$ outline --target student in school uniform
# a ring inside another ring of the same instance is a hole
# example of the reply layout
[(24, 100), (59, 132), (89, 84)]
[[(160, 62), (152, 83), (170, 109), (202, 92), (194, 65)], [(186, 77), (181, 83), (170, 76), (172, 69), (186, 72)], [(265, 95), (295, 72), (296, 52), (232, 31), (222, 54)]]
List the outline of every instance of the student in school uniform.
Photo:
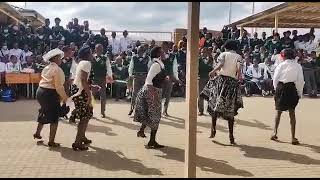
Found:
[(295, 56), (294, 50), (290, 49), (284, 49), (283, 54), (284, 62), (281, 63), (276, 67), (273, 80), (273, 84), (275, 91), (275, 97), (274, 95), (275, 103), (275, 108), (277, 112), (276, 114), (275, 121), (274, 133), (270, 139), (275, 141), (278, 140), (277, 133), (278, 135), (278, 129), (282, 112), (285, 111), (289, 111), (290, 120), (291, 128), (291, 132), (292, 144), (295, 145), (299, 144), (298, 140), (295, 136), (296, 124), (295, 109), (298, 104), (299, 100), (302, 96), (304, 84), (304, 80), (303, 71), (301, 65), (294, 60)]
[(18, 59), (15, 55), (11, 55), (10, 58), (10, 63), (9, 61), (6, 65), (6, 73), (19, 73), (21, 70), (21, 65), (18, 60)]
[[(213, 61), (210, 61), (209, 56), (207, 49), (208, 48), (204, 48), (201, 50), (201, 54), (199, 58), (199, 76), (198, 85), (199, 95), (207, 83), (209, 79), (209, 73), (212, 71), (213, 67)], [(203, 98), (199, 96), (198, 100), (198, 104), (199, 116), (205, 115), (204, 114), (204, 100)]]
[(69, 97), (70, 95), (70, 90), (71, 84), (70, 79), (72, 62), (73, 62), (72, 53), (72, 49), (68, 46), (64, 46), (62, 49), (62, 50), (64, 53), (64, 57), (60, 66), (63, 71), (65, 75), (65, 80), (64, 87), (66, 92)]
[(148, 72), (148, 65), (150, 65), (150, 58), (144, 54), (145, 52), (145, 50), (143, 46), (139, 46), (137, 50), (137, 54), (133, 56), (130, 62), (128, 71), (130, 79), (133, 79), (133, 89), (131, 101), (131, 105), (130, 112), (127, 114), (130, 115), (132, 114), (135, 107), (135, 102), (137, 94), (143, 86)]
[(92, 62), (92, 76), (93, 84), (101, 87), (100, 91), (101, 111), (101, 117), (105, 119), (106, 94), (106, 88), (107, 80), (111, 82), (113, 81), (112, 76), (112, 71), (111, 64), (109, 58), (104, 55), (103, 54), (103, 45), (101, 44), (97, 44), (95, 48), (95, 52), (94, 59)]
[(169, 51), (170, 47), (169, 48), (169, 43), (165, 41), (165, 42), (162, 43), (162, 48), (164, 52), (165, 56), (165, 58), (163, 61), (163, 63), (165, 67), (165, 71), (167, 76), (166, 80), (163, 85), (163, 89), (162, 94), (163, 92), (163, 98), (165, 99), (164, 106), (163, 114), (166, 116), (170, 116), (168, 114), (169, 101), (170, 102), (173, 85), (174, 81), (175, 82), (181, 85), (183, 83), (179, 80), (178, 73), (178, 67), (176, 55), (174, 53), (170, 53)]

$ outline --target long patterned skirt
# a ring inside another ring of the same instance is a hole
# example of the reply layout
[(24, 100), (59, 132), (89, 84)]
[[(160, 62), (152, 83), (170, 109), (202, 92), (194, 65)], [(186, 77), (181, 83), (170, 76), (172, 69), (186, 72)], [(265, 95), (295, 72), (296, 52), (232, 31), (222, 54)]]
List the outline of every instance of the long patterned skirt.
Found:
[(240, 86), (239, 82), (235, 79), (227, 76), (219, 75), (212, 79), (210, 79), (200, 94), (201, 97), (208, 101), (208, 108), (207, 110), (210, 115), (213, 116), (221, 117), (228, 120), (232, 117), (236, 116), (238, 114), (238, 110), (239, 108), (243, 108), (243, 100), (241, 94)]
[(135, 104), (135, 108), (134, 119), (135, 122), (139, 122), (149, 127), (153, 130), (157, 130), (160, 122), (161, 116), (161, 103), (162, 89), (157, 88), (153, 86), (143, 86), (143, 88), (138, 92)]
[[(88, 96), (84, 90), (82, 90), (81, 94), (78, 96), (73, 97), (72, 100), (73, 100), (75, 105), (75, 109), (72, 111), (71, 116), (72, 118), (77, 119), (91, 119), (93, 116), (93, 107), (87, 104), (88, 98)], [(71, 93), (72, 95), (76, 94), (79, 90), (79, 88), (75, 85), (73, 84), (71, 88)]]

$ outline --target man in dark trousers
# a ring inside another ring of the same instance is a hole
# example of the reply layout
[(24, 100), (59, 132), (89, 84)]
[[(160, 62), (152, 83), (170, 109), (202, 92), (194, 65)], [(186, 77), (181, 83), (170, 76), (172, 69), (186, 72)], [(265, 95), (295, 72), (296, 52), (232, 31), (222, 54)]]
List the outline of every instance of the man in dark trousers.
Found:
[(139, 91), (143, 86), (145, 82), (146, 77), (148, 72), (148, 64), (150, 61), (150, 57), (145, 55), (145, 48), (144, 50), (143, 46), (139, 46), (137, 50), (137, 55), (134, 55), (131, 60), (129, 66), (128, 73), (129, 71), (129, 76), (132, 80), (133, 78), (133, 91), (131, 101), (131, 106), (130, 111), (128, 115), (130, 115), (132, 114), (135, 107), (135, 101), (137, 94)]
[[(199, 94), (200, 94), (207, 83), (209, 79), (209, 74), (213, 69), (213, 62), (211, 57), (210, 59), (210, 54), (208, 54), (208, 50), (207, 48), (203, 48), (201, 51), (201, 54), (199, 58), (199, 70), (198, 75), (199, 73), (198, 90)], [(204, 114), (204, 99), (199, 96), (198, 99), (198, 104), (199, 116), (205, 115)]]
[(169, 43), (165, 41), (161, 45), (165, 55), (163, 62), (165, 67), (165, 71), (167, 76), (166, 80), (163, 85), (163, 90), (162, 97), (165, 98), (164, 109), (163, 113), (165, 116), (169, 116), (167, 112), (169, 104), (171, 97), (172, 89), (174, 81), (175, 82), (180, 84), (181, 86), (182, 82), (179, 80), (178, 73), (178, 66), (177, 61), (176, 54), (169, 51), (170, 50)]
[(114, 78), (114, 83), (115, 97), (116, 95), (115, 100), (117, 101), (122, 97), (124, 97), (120, 94), (124, 94), (124, 96), (125, 96), (127, 84), (127, 80), (129, 76), (128, 73), (128, 67), (124, 66), (123, 61), (123, 59), (119, 56), (118, 56), (115, 61), (115, 63), (116, 64), (112, 65), (112, 70)]
[(95, 47), (95, 52), (96, 54), (94, 55), (95, 59), (92, 63), (92, 76), (93, 84), (101, 87), (100, 91), (101, 111), (101, 118), (105, 118), (106, 95), (106, 87), (107, 79), (111, 82), (113, 81), (112, 76), (112, 72), (110, 60), (104, 55), (103, 54), (103, 45), (98, 43)]

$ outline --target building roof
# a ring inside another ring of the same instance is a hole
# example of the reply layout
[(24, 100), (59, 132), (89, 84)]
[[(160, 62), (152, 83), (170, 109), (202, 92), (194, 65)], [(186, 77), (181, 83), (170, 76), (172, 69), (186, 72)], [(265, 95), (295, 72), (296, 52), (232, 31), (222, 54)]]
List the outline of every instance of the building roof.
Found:
[(31, 25), (34, 26), (38, 27), (43, 25), (45, 22), (45, 18), (40, 14), (36, 11), (35, 10), (25, 9), (20, 8), (19, 11), (25, 18), (27, 18)]
[(7, 3), (3, 2), (0, 2), (0, 14), (3, 14), (11, 18), (7, 20), (10, 21), (18, 21), (16, 22), (21, 23), (24, 18), (22, 14), (14, 8)]
[(320, 28), (320, 2), (286, 2), (273, 7), (259, 13), (255, 14), (240, 20), (230, 24), (227, 26), (233, 26), (233, 25), (245, 27), (257, 27), (266, 28), (275, 27), (275, 15), (279, 16), (278, 17), (278, 28), (309, 28), (313, 27), (316, 28)]

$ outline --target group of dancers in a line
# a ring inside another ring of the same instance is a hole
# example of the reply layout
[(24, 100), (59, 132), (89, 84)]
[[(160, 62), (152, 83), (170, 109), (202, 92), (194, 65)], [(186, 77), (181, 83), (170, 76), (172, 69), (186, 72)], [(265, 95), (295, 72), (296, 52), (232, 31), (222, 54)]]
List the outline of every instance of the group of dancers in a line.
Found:
[[(165, 147), (156, 141), (156, 137), (162, 113), (162, 99), (164, 91), (173, 87), (165, 87), (172, 84), (173, 81), (180, 81), (175, 77), (174, 66), (176, 59), (169, 53), (166, 44), (162, 44), (162, 46), (156, 46), (151, 49), (150, 55), (151, 61), (148, 61), (143, 55), (142, 50), (138, 48), (138, 54), (132, 58), (130, 65), (133, 70), (128, 70), (133, 73), (137, 91), (132, 101), (130, 113), (134, 113), (133, 121), (141, 123), (141, 126), (137, 133), (138, 137), (146, 138), (145, 129), (147, 127), (151, 128), (150, 139), (146, 147), (149, 148), (160, 148)], [(214, 138), (216, 134), (216, 121), (220, 117), (228, 121), (230, 143), (235, 144), (233, 132), (235, 117), (238, 113), (238, 109), (243, 107), (243, 102), (240, 87), (242, 57), (236, 53), (237, 47), (237, 43), (232, 40), (228, 40), (224, 45), (225, 51), (218, 56), (218, 63), (208, 75), (210, 78), (204, 88), (201, 90), (200, 97), (208, 101), (208, 112), (212, 118), (212, 122), (210, 138)], [(64, 90), (64, 74), (59, 66), (63, 58), (64, 54), (60, 49), (53, 49), (43, 56), (44, 59), (51, 63), (43, 69), (42, 76), (36, 95), (40, 106), (37, 129), (34, 138), (38, 139), (42, 138), (40, 134), (44, 124), (50, 124), (50, 132), (48, 146), (53, 147), (58, 147), (61, 145), (55, 142), (55, 136), (58, 125), (59, 116), (61, 115), (61, 102), (65, 104), (69, 98)], [(78, 128), (75, 140), (71, 147), (75, 150), (88, 150), (88, 145), (93, 142), (87, 138), (85, 133), (89, 122), (93, 115), (93, 108), (91, 98), (91, 91), (99, 90), (100, 87), (91, 83), (89, 78), (94, 65), (93, 61), (99, 62), (88, 45), (84, 45), (79, 51), (78, 56), (79, 60), (71, 88), (71, 98), (74, 103), (75, 107), (70, 116), (75, 119), (79, 119)], [(276, 113), (274, 133), (270, 140), (278, 140), (277, 132), (282, 112), (289, 110), (292, 135), (292, 144), (299, 144), (298, 140), (295, 136), (295, 109), (302, 94), (304, 82), (302, 68), (294, 59), (295, 55), (293, 49), (284, 49), (282, 53), (283, 57), (283, 62), (276, 68), (274, 76), (273, 84), (275, 88), (275, 105)], [(169, 99), (164, 111), (167, 114)], [(149, 62), (149, 67), (145, 67)]]

